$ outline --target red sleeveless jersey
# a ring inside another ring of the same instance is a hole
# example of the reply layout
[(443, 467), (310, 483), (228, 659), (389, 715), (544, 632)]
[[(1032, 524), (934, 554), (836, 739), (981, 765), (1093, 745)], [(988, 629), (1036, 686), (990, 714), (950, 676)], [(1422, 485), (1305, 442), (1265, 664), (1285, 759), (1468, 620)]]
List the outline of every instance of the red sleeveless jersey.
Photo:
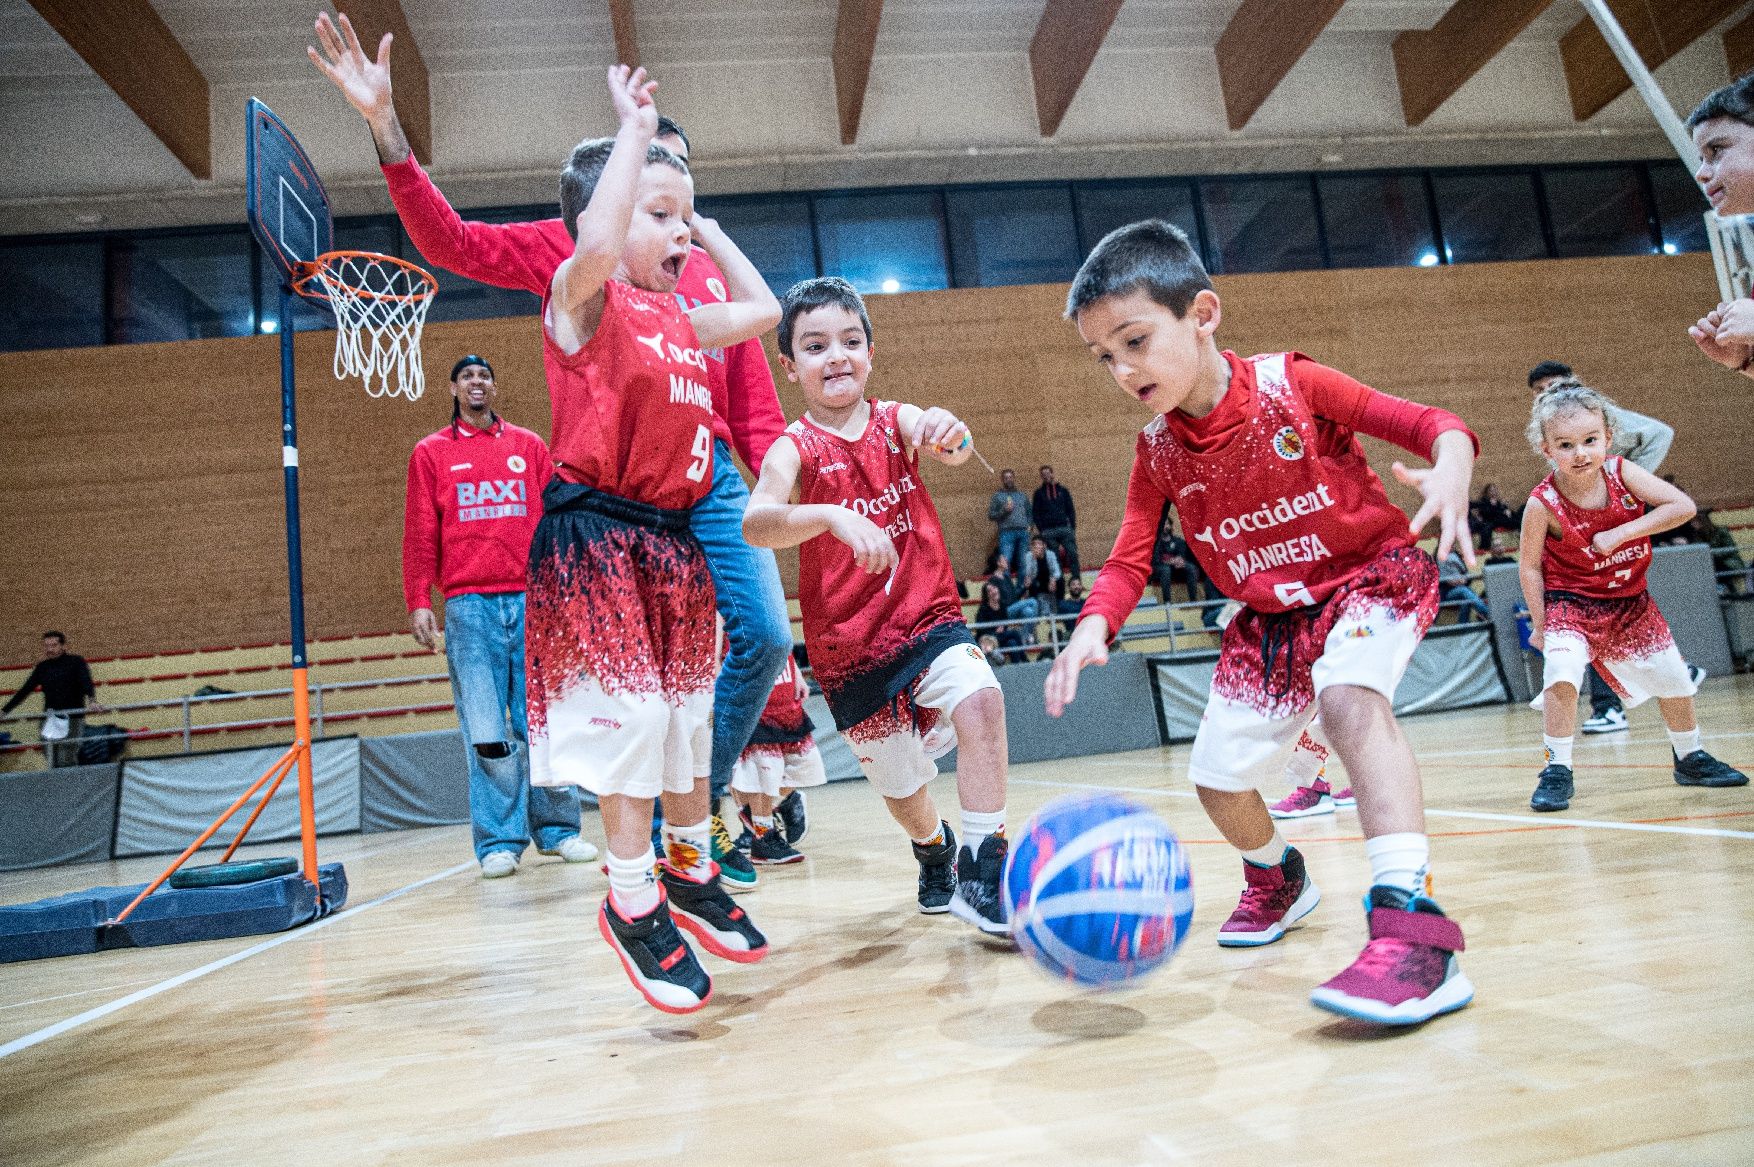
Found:
[(789, 727), (798, 723), (804, 710), (796, 695), (796, 685), (799, 673), (795, 660), (788, 655), (785, 668), (781, 672), (770, 692), (760, 720)]
[[(602, 316), (591, 339), (576, 353), (566, 354), (544, 328), (544, 362), (553, 411), (552, 454), (559, 476), (621, 497), (668, 509), (689, 509), (711, 486), (713, 445), (712, 395), (707, 383), (707, 361), (692, 326), (674, 297), (612, 280), (604, 283)], [(545, 296), (543, 310), (545, 320), (550, 304)]]
[(873, 400), (864, 434), (849, 441), (802, 417), (785, 431), (800, 452), (800, 503), (843, 505), (870, 519), (891, 537), (900, 559), (889, 576), (867, 573), (855, 564), (850, 548), (827, 532), (800, 545), (800, 597), (804, 634), (814, 672), (824, 688), (834, 689), (845, 679), (881, 667), (935, 627), (962, 620), (962, 610), (938, 515), (914, 463), (907, 456), (897, 421), (898, 402)]
[(1562, 533), (1558, 538), (1549, 531), (1543, 545), (1542, 573), (1544, 590), (1568, 592), (1592, 598), (1618, 598), (1644, 593), (1652, 546), (1648, 537), (1622, 544), (1610, 556), (1601, 556), (1592, 545), (1594, 536), (1643, 516), (1645, 504), (1627, 489), (1621, 476), (1622, 457), (1612, 456), (1605, 460), (1602, 471), (1609, 496), (1605, 507), (1588, 509), (1577, 506), (1560, 494), (1552, 472), (1539, 483), (1530, 496), (1553, 516)]
[(1323, 602), (1350, 576), (1390, 548), (1412, 544), (1407, 516), (1391, 503), (1352, 430), (1316, 418), (1292, 371), (1291, 354), (1279, 353), (1233, 361), (1231, 385), (1216, 411), (1239, 411), (1246, 422), (1214, 447), (1203, 446), (1198, 435), (1202, 420), (1162, 414), (1144, 429), (1136, 445), (1139, 465), (1177, 509), (1187, 543), (1203, 569), (1224, 594), (1262, 612), (1279, 612)]

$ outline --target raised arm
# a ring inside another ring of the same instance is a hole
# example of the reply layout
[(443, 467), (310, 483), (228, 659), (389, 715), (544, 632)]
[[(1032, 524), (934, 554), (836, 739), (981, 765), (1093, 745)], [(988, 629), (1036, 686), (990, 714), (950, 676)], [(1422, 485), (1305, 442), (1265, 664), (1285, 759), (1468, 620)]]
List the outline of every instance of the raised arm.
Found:
[(691, 223), (695, 239), (709, 254), (725, 276), (729, 300), (723, 303), (706, 303), (689, 310), (690, 320), (703, 347), (728, 347), (754, 338), (778, 324), (781, 312), (779, 303), (754, 265), (715, 221), (696, 214)]

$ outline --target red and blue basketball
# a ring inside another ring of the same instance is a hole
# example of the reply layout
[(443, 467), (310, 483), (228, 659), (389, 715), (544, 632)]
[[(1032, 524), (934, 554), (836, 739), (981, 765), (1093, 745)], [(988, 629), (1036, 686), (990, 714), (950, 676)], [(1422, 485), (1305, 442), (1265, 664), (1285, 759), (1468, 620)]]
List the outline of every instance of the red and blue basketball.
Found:
[(1105, 793), (1057, 798), (1032, 816), (1011, 844), (1004, 881), (1004, 894), (1017, 945), (1050, 975), (1092, 988), (1119, 987), (1165, 964), (1187, 937), (1194, 905), (1187, 855), (1171, 828), (1158, 815), (1119, 795)]

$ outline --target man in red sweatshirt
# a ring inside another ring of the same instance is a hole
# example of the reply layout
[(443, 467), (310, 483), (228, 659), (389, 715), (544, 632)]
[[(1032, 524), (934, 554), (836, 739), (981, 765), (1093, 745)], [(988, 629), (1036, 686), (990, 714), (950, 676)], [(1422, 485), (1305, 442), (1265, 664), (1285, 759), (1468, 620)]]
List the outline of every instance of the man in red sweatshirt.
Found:
[[(731, 456), (733, 447), (755, 473), (786, 424), (760, 340), (752, 339), (730, 348), (707, 350), (707, 379), (713, 402), (715, 440), (712, 489), (691, 511), (691, 528), (705, 552), (725, 630), (726, 650), (715, 688), (712, 756), (713, 854), (729, 890), (753, 888), (757, 875), (746, 855), (733, 848), (717, 810), (737, 760), (752, 737), (772, 685), (792, 647), (792, 633), (776, 561), (771, 551), (749, 547), (740, 529), (750, 493)], [(321, 14), (315, 28), (322, 50), (308, 49), (312, 61), (338, 87), (370, 127), (390, 193), (408, 236), (429, 263), (481, 283), (544, 295), (559, 264), (574, 252), (574, 241), (559, 217), (535, 222), (498, 224), (462, 220), (414, 159), (393, 105), (389, 65), (390, 34), (381, 41), (375, 62), (365, 54), (345, 14), (336, 22)], [(728, 298), (724, 277), (703, 249), (693, 248), (675, 292), (683, 310)], [(661, 117), (657, 141), (687, 162), (688, 141), (674, 121)]]
[(580, 813), (576, 787), (531, 787), (526, 728), (524, 607), (529, 545), (541, 514), (540, 495), (553, 472), (548, 448), (536, 433), (507, 423), (492, 410), (498, 392), (489, 363), (477, 355), (466, 355), (451, 370), (453, 407), (451, 423), (417, 443), (408, 465), (403, 554), (404, 587), (414, 638), (436, 652), (440, 630), (430, 603), (434, 587), (445, 595), (445, 648), (456, 708), (468, 754), (474, 848), (484, 879), (513, 875), (533, 835), (539, 852), (582, 863), (597, 859), (597, 848), (579, 837)]

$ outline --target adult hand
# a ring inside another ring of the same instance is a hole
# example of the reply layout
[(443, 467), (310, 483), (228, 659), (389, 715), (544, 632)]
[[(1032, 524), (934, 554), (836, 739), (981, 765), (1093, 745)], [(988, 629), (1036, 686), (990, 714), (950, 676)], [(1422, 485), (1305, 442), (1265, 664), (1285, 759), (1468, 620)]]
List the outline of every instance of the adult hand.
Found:
[(339, 15), (339, 29), (324, 11), (316, 17), (315, 30), (322, 51), (307, 45), (307, 54), (327, 78), (340, 89), (350, 104), (369, 122), (394, 115), (390, 69), (390, 51), (394, 35), (386, 32), (380, 42), (376, 62), (367, 57), (347, 16)]
[(431, 652), (438, 652), (440, 627), (431, 608), (420, 608), (411, 612), (411, 633), (416, 641)]

